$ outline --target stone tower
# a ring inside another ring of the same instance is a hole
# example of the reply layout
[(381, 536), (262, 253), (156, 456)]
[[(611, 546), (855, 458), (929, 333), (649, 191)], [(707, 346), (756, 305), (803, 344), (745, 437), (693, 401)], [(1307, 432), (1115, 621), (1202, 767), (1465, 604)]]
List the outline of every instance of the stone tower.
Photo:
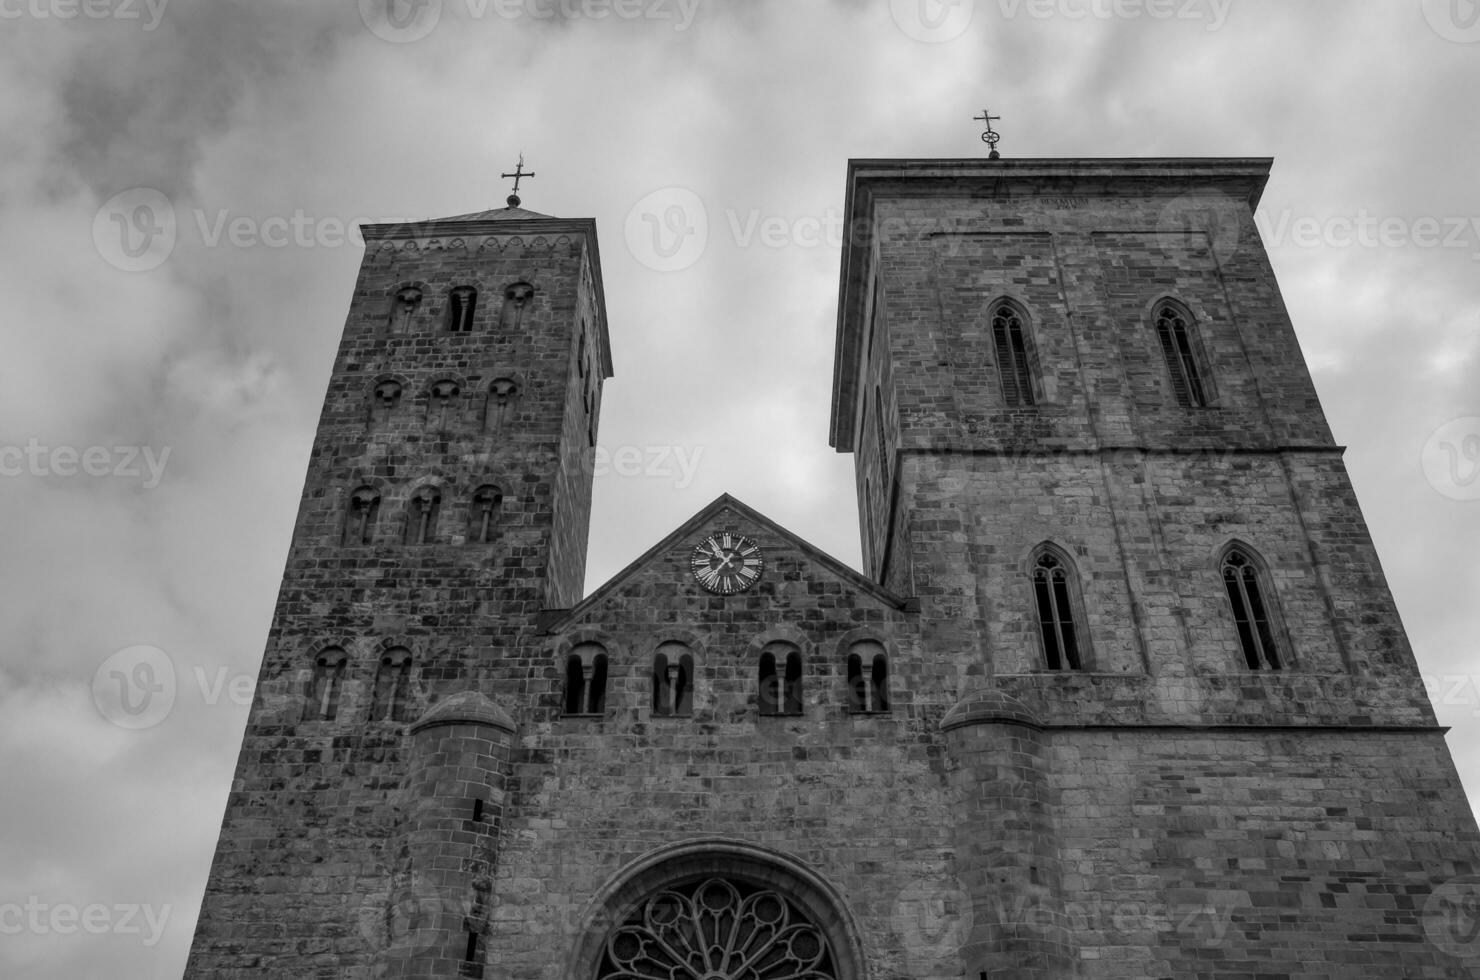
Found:
[(831, 444), (855, 455), (866, 573), (855, 572), (728, 494), (713, 501), (589, 596), (581, 596), (599, 389), (610, 370), (594, 225), (509, 209), (407, 227), (373, 226), (313, 454), (290, 558), (187, 974), (192, 977), (496, 978), (514, 980), (1005, 980), (1009, 978), (1456, 978), (1474, 975), (1475, 936), (1464, 931), (1480, 841), (1251, 218), (1269, 168), (1265, 160), (856, 161), (849, 165)]
[(411, 225), (367, 226), (367, 248), (330, 378), (282, 585), (187, 976), (350, 976), (442, 977), (478, 955), (477, 928), (487, 914), (514, 726), (500, 704), (517, 705), (524, 696), (509, 664), (542, 609), (575, 604), (583, 585), (600, 391), (611, 369), (594, 221), (553, 219), (518, 207)]

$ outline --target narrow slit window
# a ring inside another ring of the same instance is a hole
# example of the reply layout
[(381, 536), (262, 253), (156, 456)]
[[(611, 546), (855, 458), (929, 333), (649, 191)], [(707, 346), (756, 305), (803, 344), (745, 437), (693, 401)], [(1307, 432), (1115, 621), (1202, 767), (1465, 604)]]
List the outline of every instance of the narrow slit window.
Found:
[(867, 711), (867, 688), (862, 671), (862, 660), (859, 654), (853, 653), (847, 657), (847, 700), (849, 712), (861, 713)]
[(869, 692), (870, 696), (870, 710), (874, 712), (889, 712), (888, 671), (886, 654), (878, 653), (873, 658)]
[(776, 659), (774, 654), (768, 651), (762, 653), (759, 663), (758, 681), (759, 687), (759, 714), (764, 715), (776, 715), (780, 713), (780, 691), (776, 668)]
[(440, 509), (441, 495), (435, 488), (425, 487), (413, 494), (408, 506), (404, 542), (409, 545), (422, 545), (434, 543), (436, 539), (437, 523)]
[(379, 493), (371, 487), (361, 487), (352, 492), (347, 510), (342, 542), (346, 545), (367, 545), (372, 543), (375, 525), (379, 511), (381, 498)]
[(572, 653), (567, 659), (564, 710), (566, 714), (580, 714), (584, 703), (585, 687), (585, 678), (584, 667), (580, 655)]
[(803, 711), (803, 698), (802, 683), (803, 675), (801, 654), (795, 650), (787, 654), (785, 665), (784, 700), (783, 707), (786, 715), (801, 715)]
[(331, 648), (319, 654), (315, 661), (313, 677), (311, 683), (308, 716), (309, 720), (333, 721), (336, 717), (342, 690), (347, 657), (339, 648)]
[(670, 689), (670, 669), (667, 657), (662, 651), (655, 654), (652, 681), (652, 698), (651, 711), (654, 716), (668, 716), (671, 712)]
[(381, 659), (375, 680), (372, 702), (372, 720), (403, 722), (408, 720), (411, 682), (411, 655), (405, 648), (396, 648), (386, 652)]

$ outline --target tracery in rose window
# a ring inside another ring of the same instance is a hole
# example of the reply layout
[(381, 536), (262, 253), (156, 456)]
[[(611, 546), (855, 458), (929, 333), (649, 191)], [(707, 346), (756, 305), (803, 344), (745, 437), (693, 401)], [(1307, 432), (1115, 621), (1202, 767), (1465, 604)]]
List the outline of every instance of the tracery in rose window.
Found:
[(607, 937), (598, 980), (837, 980), (833, 959), (824, 935), (792, 902), (777, 892), (717, 877), (660, 891), (643, 901), (627, 920)]

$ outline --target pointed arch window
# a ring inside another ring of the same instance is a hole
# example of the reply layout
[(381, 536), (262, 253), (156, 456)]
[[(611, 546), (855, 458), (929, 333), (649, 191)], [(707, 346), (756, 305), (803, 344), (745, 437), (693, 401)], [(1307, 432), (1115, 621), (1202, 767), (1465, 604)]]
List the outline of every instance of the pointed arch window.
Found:
[(372, 487), (362, 486), (351, 493), (343, 530), (342, 543), (346, 545), (366, 545), (372, 542), (376, 521), (378, 517), (381, 499), (380, 493)]
[(1167, 368), (1174, 396), (1180, 406), (1192, 408), (1207, 407), (1210, 403), (1206, 373), (1202, 367), (1191, 325), (1193, 321), (1189, 313), (1178, 304), (1167, 301), (1157, 305), (1155, 315), (1155, 328)]
[(879, 642), (866, 640), (853, 644), (847, 659), (847, 689), (849, 710), (856, 713), (881, 713), (889, 711), (888, 668), (887, 655)]
[(398, 290), (392, 301), (388, 324), (391, 330), (397, 332), (406, 332), (410, 330), (413, 318), (417, 312), (423, 299), (423, 291), (417, 286), (406, 286)]
[(437, 524), (441, 502), (441, 493), (434, 487), (427, 486), (419, 489), (412, 495), (408, 504), (404, 540), (407, 545), (422, 545), (434, 543), (436, 539)]
[(1024, 314), (1015, 304), (1001, 299), (991, 307), (990, 319), (993, 343), (1004, 401), (1007, 406), (1032, 406), (1036, 402), (1032, 378), (1032, 352)]
[(652, 684), (652, 715), (657, 716), (687, 716), (692, 715), (694, 674), (694, 664), (692, 655), (683, 643), (669, 642), (660, 645), (654, 657)]
[(1082, 644), (1078, 624), (1082, 618), (1078, 612), (1077, 580), (1067, 558), (1053, 549), (1044, 548), (1036, 555), (1032, 570), (1032, 578), (1041, 639), (1047, 668), (1051, 670), (1079, 670), (1083, 667)]
[(1236, 547), (1229, 550), (1222, 563), (1221, 572), (1229, 599), (1244, 660), (1249, 670), (1279, 670), (1283, 666), (1271, 619), (1266, 590), (1259, 562), (1245, 549)]
[(408, 649), (397, 647), (386, 651), (380, 660), (374, 684), (371, 714), (371, 720), (402, 722), (409, 720), (412, 657)]
[(564, 713), (568, 715), (604, 715), (608, 664), (608, 658), (604, 647), (596, 643), (583, 643), (576, 646), (567, 657), (564, 697)]
[(468, 540), (469, 544), (487, 544), (493, 541), (497, 530), (499, 513), (502, 501), (502, 494), (498, 487), (491, 485), (484, 485), (476, 490), (472, 498), (469, 517)]
[(342, 648), (329, 647), (319, 653), (315, 659), (314, 668), (310, 686), (306, 716), (306, 720), (333, 721), (337, 715), (347, 663), (347, 656)]
[(471, 286), (464, 285), (452, 288), (448, 294), (445, 327), (448, 332), (463, 333), (471, 332), (473, 327), (473, 319), (477, 303), (477, 290)]

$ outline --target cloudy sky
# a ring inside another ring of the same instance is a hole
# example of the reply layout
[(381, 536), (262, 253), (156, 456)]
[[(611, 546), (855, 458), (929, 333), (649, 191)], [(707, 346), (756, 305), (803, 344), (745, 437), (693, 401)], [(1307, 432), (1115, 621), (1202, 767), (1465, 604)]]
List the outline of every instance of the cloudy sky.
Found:
[[(598, 479), (587, 588), (594, 587), (719, 493), (728, 490), (855, 567), (860, 559), (849, 460), (826, 447), (839, 246), (826, 227), (840, 215), (847, 158), (980, 156), (978, 111), (991, 106), (1008, 156), (1274, 156), (1276, 165), (1258, 216), (1298, 332), (1442, 720), (1470, 792), (1480, 791), (1480, 701), (1474, 641), (1480, 633), (1480, 359), (1480, 13), (1466, 0), (1289, 3), (1276, 0), (753, 0), (423, 0), (421, 8), (368, 1), (0, 0), (0, 274), (6, 305), (0, 366), (0, 628), (0, 975), (117, 980), (179, 976), (185, 959), (274, 602), (318, 411), (361, 252), (348, 229), (360, 222), (460, 214), (502, 204), (519, 153), (538, 176), (523, 187), (527, 208), (599, 222), (616, 374), (607, 385), (600, 440), (607, 452), (632, 447)], [(175, 679), (165, 714), (109, 717), (94, 701), (112, 655), (141, 645), (162, 651), (139, 662)], [(707, 231), (674, 254), (659, 254), (646, 224), (676, 200), (699, 201)], [(693, 405), (717, 364), (758, 380), (757, 395)]]

